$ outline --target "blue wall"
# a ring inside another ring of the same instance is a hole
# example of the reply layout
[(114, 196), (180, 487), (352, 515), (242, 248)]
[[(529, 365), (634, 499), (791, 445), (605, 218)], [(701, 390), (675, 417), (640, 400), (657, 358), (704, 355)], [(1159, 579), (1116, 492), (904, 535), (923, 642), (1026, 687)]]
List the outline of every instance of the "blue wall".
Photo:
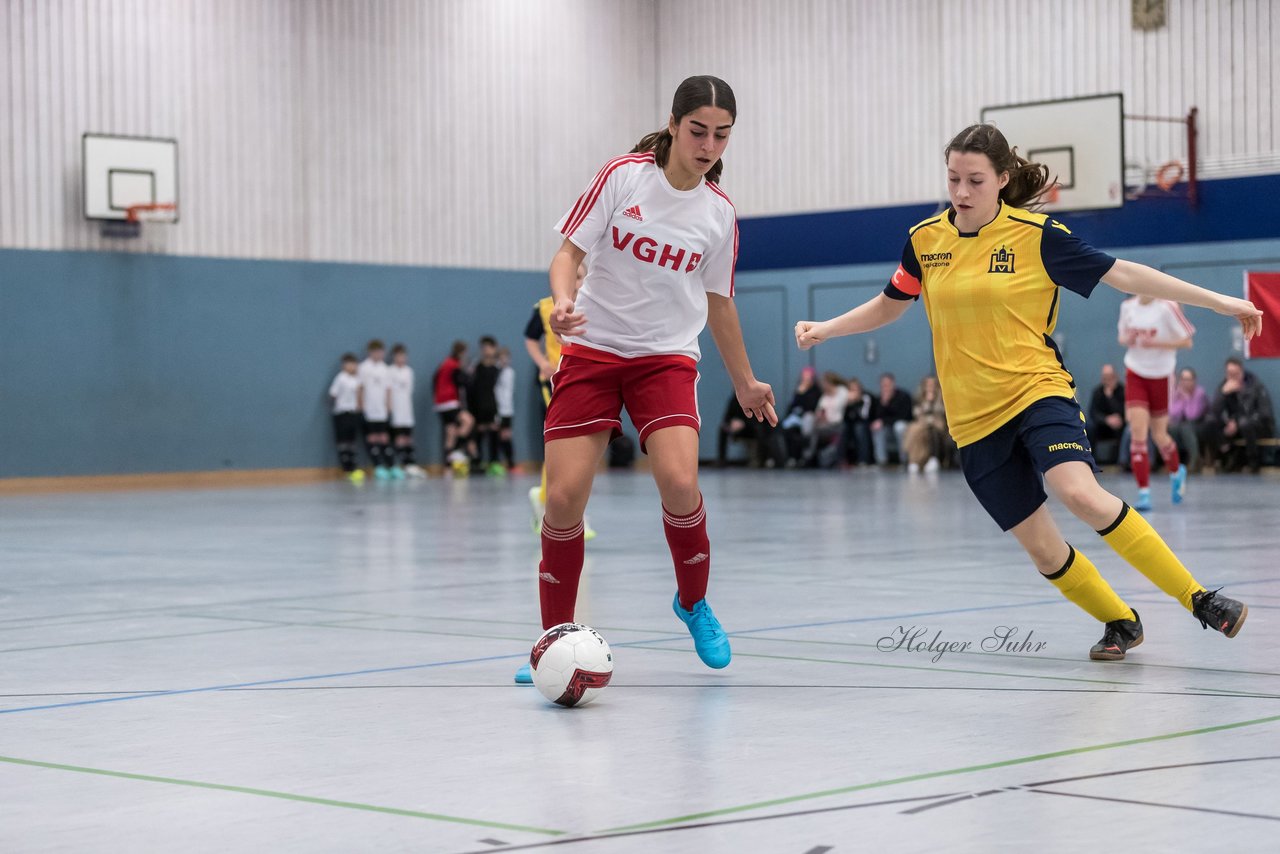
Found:
[[(334, 464), (326, 392), (341, 351), (359, 351), (370, 336), (407, 343), (418, 378), (419, 447), (424, 461), (438, 460), (439, 429), (430, 408), (429, 377), (453, 339), (492, 334), (512, 349), (517, 372), (517, 458), (542, 456), (532, 367), (523, 351), (523, 330), (533, 302), (546, 291), (546, 274), (323, 263), (252, 261), (113, 253), (0, 250), (0, 477), (325, 466)], [(871, 383), (889, 369), (910, 389), (932, 368), (929, 330), (922, 307), (915, 305), (899, 323), (869, 335), (840, 339), (803, 355), (795, 349), (791, 331), (797, 320), (829, 318), (875, 295), (893, 272), (906, 228), (919, 219), (920, 210), (901, 209), (822, 214), (744, 221), (737, 302), (754, 368), (785, 405), (801, 366), (811, 364)], [(1210, 224), (1201, 215), (1129, 204), (1122, 213), (1063, 218), (1096, 246), (1224, 293), (1240, 294), (1244, 269), (1280, 269), (1280, 233), (1264, 239), (1213, 242), (1228, 231), (1218, 220), (1234, 218), (1243, 233), (1280, 229), (1280, 218), (1263, 216), (1277, 202), (1260, 198), (1252, 207), (1219, 212)], [(1066, 296), (1056, 336), (1084, 394), (1092, 390), (1102, 363), (1121, 361), (1114, 328), (1121, 295), (1102, 286), (1089, 301)], [(1199, 330), (1194, 351), (1180, 354), (1180, 363), (1197, 368), (1207, 387), (1220, 376), (1222, 360), (1233, 352), (1232, 321), (1192, 308), (1187, 314)], [(714, 457), (716, 429), (731, 389), (709, 333), (704, 333), (699, 394), (704, 421), (702, 456)], [(1102, 239), (1097, 217), (1110, 217), (1115, 233), (1197, 233), (1210, 242), (1125, 248)], [(801, 237), (811, 251), (804, 268), (758, 269), (792, 256)], [(1280, 361), (1249, 363), (1274, 392), (1280, 394)], [(850, 219), (874, 220), (884, 239), (873, 243), (865, 230), (845, 231)], [(861, 256), (858, 263), (814, 265), (813, 260)]]
[[(781, 407), (788, 403), (801, 367), (810, 365), (860, 379), (873, 388), (881, 372), (893, 371), (901, 385), (913, 391), (920, 378), (933, 370), (930, 332), (923, 306), (916, 303), (899, 322), (869, 334), (838, 339), (801, 354), (792, 341), (794, 324), (801, 319), (826, 319), (855, 306), (881, 291), (898, 264), (896, 259), (866, 264), (739, 273), (736, 300), (756, 375), (773, 385)], [(1238, 296), (1242, 293), (1243, 272), (1247, 269), (1280, 270), (1280, 239), (1120, 249), (1107, 247), (1115, 255), (1149, 265), (1204, 287)], [(1116, 343), (1116, 323), (1123, 294), (1100, 285), (1088, 301), (1064, 292), (1056, 336), (1086, 404), (1104, 362), (1121, 365), (1124, 350)], [(1179, 366), (1187, 365), (1196, 369), (1207, 389), (1221, 379), (1223, 360), (1237, 351), (1232, 333), (1238, 323), (1203, 309), (1189, 308), (1186, 315), (1198, 329), (1193, 350), (1179, 352)], [(732, 389), (708, 333), (703, 333), (700, 397), (704, 422), (718, 423)], [(1256, 360), (1246, 363), (1276, 394), (1280, 394), (1280, 360)], [(706, 428), (701, 441), (703, 458), (715, 456), (715, 431)], [(1267, 323), (1280, 323), (1280, 318), (1268, 318)]]
[(334, 465), (327, 389), (343, 350), (362, 351), (371, 336), (407, 344), (416, 374), (420, 457), (438, 461), (439, 425), (430, 407), (429, 377), (455, 337), (472, 343), (488, 332), (512, 349), (517, 378), (517, 457), (540, 456), (532, 366), (523, 350), (523, 330), (533, 303), (546, 289), (545, 274), (297, 262), (249, 261), (117, 253), (0, 250), (0, 477), (326, 466)]

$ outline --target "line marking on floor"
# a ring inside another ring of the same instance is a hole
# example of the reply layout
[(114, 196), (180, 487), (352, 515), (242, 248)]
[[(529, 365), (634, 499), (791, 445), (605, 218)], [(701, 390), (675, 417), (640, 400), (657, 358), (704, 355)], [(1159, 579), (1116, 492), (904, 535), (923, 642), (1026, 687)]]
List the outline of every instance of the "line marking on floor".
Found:
[(919, 781), (960, 775), (1100, 751), (1189, 737), (1234, 729), (1268, 724), (1280, 721), (1280, 714), (1266, 717), (1176, 732), (1062, 750), (999, 761), (898, 777), (772, 799), (602, 830), (604, 834), (668, 826), (717, 816), (762, 809), (814, 799)]
[(428, 812), (331, 799), (256, 788), (142, 774), (0, 756), (0, 762), (23, 766), (65, 771), (131, 780), (237, 793), (342, 808), (469, 825), (495, 829), (503, 829), (552, 836), (564, 835), (565, 831), (468, 818)]
[[(494, 661), (525, 658), (526, 652), (503, 655), (348, 671), (337, 673), (290, 677), (185, 689), (179, 689), (88, 700), (4, 709), (0, 709), (0, 715), (120, 702), (141, 699), (218, 691), (230, 688), (237, 688), (363, 675)], [(612, 645), (618, 647), (658, 648), (651, 645), (681, 640), (683, 636), (673, 636), (624, 642)], [(927, 612), (929, 615), (978, 611), (1022, 606), (1028, 603), (1012, 605), (980, 606), (949, 611)], [(878, 617), (856, 618), (835, 623), (909, 619), (920, 614), (907, 614)], [(792, 626), (755, 629), (747, 632), (768, 632)], [(1045, 600), (1045, 602), (1059, 602), (1065, 600)]]

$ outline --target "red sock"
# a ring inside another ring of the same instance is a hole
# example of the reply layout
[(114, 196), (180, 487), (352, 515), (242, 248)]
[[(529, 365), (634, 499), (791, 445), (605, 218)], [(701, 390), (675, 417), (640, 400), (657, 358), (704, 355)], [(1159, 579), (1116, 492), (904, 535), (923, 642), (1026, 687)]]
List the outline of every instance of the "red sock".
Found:
[(1131, 444), (1131, 467), (1139, 489), (1145, 489), (1149, 487), (1150, 469), (1150, 461), (1148, 455), (1147, 443)]
[(710, 568), (710, 548), (706, 528), (706, 517), (704, 505), (700, 497), (697, 509), (687, 516), (675, 516), (663, 507), (663, 519), (665, 533), (673, 559), (681, 607), (688, 611), (699, 601), (705, 598)]
[(1177, 444), (1171, 441), (1167, 446), (1159, 448), (1159, 450), (1167, 470), (1171, 475), (1176, 473), (1180, 467), (1180, 459)]
[(539, 567), (539, 594), (543, 626), (544, 630), (561, 623), (573, 621), (579, 583), (584, 561), (584, 525), (582, 521), (569, 529), (555, 529), (544, 521), (541, 531), (542, 554), (543, 558)]

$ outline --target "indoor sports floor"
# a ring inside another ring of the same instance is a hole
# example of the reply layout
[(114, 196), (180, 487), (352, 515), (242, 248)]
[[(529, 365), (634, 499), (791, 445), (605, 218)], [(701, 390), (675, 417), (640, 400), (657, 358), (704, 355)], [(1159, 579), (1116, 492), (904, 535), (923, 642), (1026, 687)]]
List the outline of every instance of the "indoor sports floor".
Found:
[[(1100, 627), (1060, 597), (983, 514), (957, 474), (704, 472), (714, 559), (710, 599), (734, 643), (734, 662), (723, 672), (703, 668), (670, 608), (674, 584), (654, 488), (645, 474), (601, 475), (589, 514), (601, 537), (590, 543), (579, 619), (600, 629), (614, 647), (615, 680), (594, 705), (566, 711), (510, 679), (539, 630), (534, 579), (538, 546), (529, 529), (528, 477), (217, 491), (0, 498), (0, 851), (410, 851), (769, 852), (1069, 850), (1273, 850), (1280, 814), (1274, 782), (1280, 774), (1280, 570), (1275, 559), (1280, 481), (1273, 475), (1192, 479), (1187, 504), (1173, 511), (1160, 488), (1150, 518), (1203, 581), (1249, 603), (1249, 621), (1234, 641), (1207, 631), (1061, 511), (1059, 523), (1142, 615), (1147, 641), (1122, 664), (1087, 660)], [(901, 629), (971, 647), (942, 652), (877, 649)], [(981, 642), (1005, 626), (1033, 644), (1023, 652), (982, 652)], [(1115, 474), (1104, 482), (1121, 491), (1131, 482)]]

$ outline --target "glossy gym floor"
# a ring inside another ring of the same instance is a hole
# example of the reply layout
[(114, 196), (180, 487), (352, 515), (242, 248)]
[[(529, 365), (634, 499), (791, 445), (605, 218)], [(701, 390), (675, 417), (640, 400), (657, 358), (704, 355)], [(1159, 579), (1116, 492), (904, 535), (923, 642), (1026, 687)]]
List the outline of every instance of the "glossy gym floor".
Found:
[[(704, 669), (669, 607), (674, 584), (654, 486), (643, 473), (602, 474), (588, 515), (601, 536), (589, 544), (578, 618), (598, 628), (614, 647), (615, 681), (591, 707), (562, 710), (510, 678), (539, 632), (527, 477), (218, 491), (10, 497), (0, 500), (0, 851), (62, 851), (769, 852), (1069, 850), (1270, 850), (1280, 825), (1274, 782), (1280, 772), (1280, 577), (1275, 544), (1280, 481), (1275, 475), (1193, 478), (1186, 504), (1172, 509), (1158, 479), (1151, 520), (1203, 583), (1249, 603), (1249, 621), (1233, 641), (1202, 627), (1058, 507), (1059, 525), (1142, 614), (1147, 640), (1122, 663), (1087, 660), (1101, 627), (1060, 597), (978, 507), (959, 476), (859, 472), (703, 472), (714, 554), (710, 600), (733, 639), (734, 661), (724, 672)], [(1112, 474), (1103, 482), (1123, 496), (1130, 481)]]

